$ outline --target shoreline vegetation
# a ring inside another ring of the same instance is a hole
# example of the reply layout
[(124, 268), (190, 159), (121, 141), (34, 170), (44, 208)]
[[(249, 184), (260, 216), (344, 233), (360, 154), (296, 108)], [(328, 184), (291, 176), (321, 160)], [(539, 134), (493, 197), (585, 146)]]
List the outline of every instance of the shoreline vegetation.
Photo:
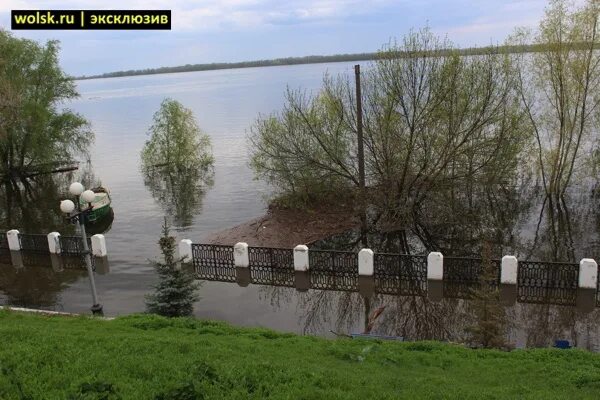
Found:
[[(380, 58), (382, 52), (367, 52), (361, 53), (326, 55), (313, 55), (298, 57), (289, 57), (272, 59), (236, 62), (189, 64), (178, 66), (116, 71), (100, 74), (76, 77), (75, 80), (83, 80), (109, 78), (146, 75), (205, 71), (261, 67), (282, 66), (360, 61), (372, 61)], [(444, 56), (452, 54), (457, 54), (461, 56), (472, 56), (490, 54), (490, 52), (511, 54), (544, 52), (548, 50), (550, 46), (543, 44), (533, 44), (531, 45), (509, 45), (476, 47), (438, 50), (434, 52), (397, 52), (397, 58), (408, 58), (426, 56)], [(582, 43), (576, 47), (585, 49), (588, 44)], [(600, 47), (595, 45), (596, 49)]]
[(181, 318), (167, 318), (151, 315), (134, 315), (107, 320), (78, 316), (57, 316), (37, 315), (0, 310), (0, 333), (4, 341), (0, 351), (0, 397), (4, 399), (31, 399), (52, 398), (75, 399), (291, 399), (355, 399), (376, 398), (447, 399), (510, 398), (533, 399), (596, 398), (600, 380), (597, 366), (600, 361), (600, 355), (580, 350), (536, 349), (505, 351), (467, 348), (456, 344), (433, 342), (397, 342), (357, 339), (328, 339), (277, 332), (261, 328), (237, 328), (222, 322)]

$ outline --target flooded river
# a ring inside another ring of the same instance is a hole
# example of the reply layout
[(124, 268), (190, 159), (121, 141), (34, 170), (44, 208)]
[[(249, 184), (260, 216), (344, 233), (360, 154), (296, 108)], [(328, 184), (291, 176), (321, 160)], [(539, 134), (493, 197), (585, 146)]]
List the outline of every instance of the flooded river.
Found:
[[(110, 188), (115, 218), (106, 235), (111, 272), (97, 277), (99, 296), (107, 316), (144, 311), (144, 295), (155, 280), (150, 260), (158, 255), (157, 242), (163, 217), (169, 215), (178, 238), (201, 242), (213, 232), (229, 228), (264, 214), (270, 190), (264, 183), (254, 180), (248, 165), (247, 133), (257, 116), (281, 109), (286, 87), (314, 90), (320, 88), (323, 73), (352, 72), (352, 64), (337, 63), (185, 73), (78, 81), (80, 99), (67, 106), (80, 113), (91, 122), (97, 139), (91, 151), (92, 165), (83, 164), (80, 173), (55, 178), (50, 182), (36, 182), (27, 193), (2, 192), (4, 209), (0, 216), (1, 230), (16, 228), (25, 233), (72, 232), (74, 228), (62, 222), (57, 202), (65, 193), (71, 180), (84, 173), (86, 179)], [(355, 292), (309, 290), (303, 293), (289, 287), (250, 285), (244, 288), (229, 282), (204, 282), (195, 311), (197, 317), (224, 320), (242, 326), (264, 326), (280, 330), (325, 335), (335, 332), (357, 332), (364, 328), (366, 312), (382, 305), (387, 306), (376, 333), (401, 335), (409, 339), (460, 340), (471, 318), (468, 301), (448, 299), (436, 304), (419, 298), (383, 295), (367, 300)], [(475, 215), (460, 212), (465, 199), (455, 198), (456, 206), (446, 198), (439, 202), (412, 233), (382, 243), (382, 250), (400, 252), (408, 247), (415, 252), (423, 251), (428, 240), (445, 243), (448, 248), (469, 248), (477, 238), (468, 228), (474, 224), (505, 224), (503, 237), (494, 239), (502, 244), (502, 252), (520, 257), (574, 262), (583, 257), (600, 258), (598, 197), (593, 187), (575, 189), (565, 204), (550, 204), (533, 188), (513, 192), (493, 189), (471, 196), (481, 201), (483, 209)], [(140, 155), (153, 114), (166, 96), (178, 100), (193, 111), (201, 128), (211, 137), (215, 162), (214, 184), (203, 190), (180, 194), (164, 193), (145, 184), (139, 169)], [(0, 264), (0, 303), (73, 312), (88, 312), (91, 303), (86, 271), (73, 269), (57, 272), (46, 266), (30, 266), (20, 269)], [(596, 350), (600, 347), (599, 313), (581, 314), (568, 307), (518, 304), (506, 311), (512, 322), (509, 339), (516, 346), (545, 346), (557, 339), (566, 338), (585, 348)], [(336, 247), (352, 238), (343, 237), (319, 245)]]

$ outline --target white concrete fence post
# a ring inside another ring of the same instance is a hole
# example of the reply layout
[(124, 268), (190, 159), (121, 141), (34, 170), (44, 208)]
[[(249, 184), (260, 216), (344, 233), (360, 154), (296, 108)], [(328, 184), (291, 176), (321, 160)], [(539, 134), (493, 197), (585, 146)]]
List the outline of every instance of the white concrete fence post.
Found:
[(248, 244), (244, 242), (239, 242), (234, 245), (234, 263), (235, 267), (249, 268)]
[(61, 252), (60, 239), (60, 233), (56, 232), (52, 232), (47, 235), (47, 239), (50, 253), (53, 254), (60, 254)]
[(361, 249), (358, 254), (358, 262), (359, 276), (373, 276), (374, 272), (374, 252), (370, 249)]
[(443, 257), (442, 253), (438, 252), (430, 252), (427, 258), (427, 279), (430, 280), (443, 281)]
[(15, 229), (14, 229), (12, 230), (11, 230), (6, 233), (8, 242), (9, 248), (12, 251), (20, 251), (21, 249), (19, 238), (19, 231)]
[(579, 275), (578, 284), (579, 288), (584, 289), (597, 289), (598, 269), (598, 265), (594, 259), (585, 258), (580, 261), (579, 268)]
[(91, 241), (92, 253), (95, 257), (106, 257), (107, 255), (107, 250), (106, 241), (104, 235), (100, 234), (96, 234), (91, 237)]
[(293, 249), (294, 270), (300, 272), (305, 272), (309, 270), (309, 248), (305, 245), (298, 245)]
[(179, 258), (185, 263), (190, 263), (193, 261), (192, 242), (190, 239), (184, 239), (179, 242), (178, 249)]
[(501, 270), (500, 283), (507, 285), (516, 285), (517, 283), (518, 259), (514, 256), (507, 255), (502, 258), (501, 263)]

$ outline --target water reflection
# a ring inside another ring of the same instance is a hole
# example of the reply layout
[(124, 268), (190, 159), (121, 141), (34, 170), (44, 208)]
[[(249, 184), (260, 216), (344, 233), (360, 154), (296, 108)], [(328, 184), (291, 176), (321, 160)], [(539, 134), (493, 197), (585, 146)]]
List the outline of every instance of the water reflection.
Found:
[(3, 303), (21, 307), (50, 309), (54, 310), (63, 308), (60, 294), (73, 283), (87, 275), (84, 268), (66, 268), (58, 272), (51, 267), (50, 255), (28, 254), (23, 259), (24, 267), (18, 268), (0, 265), (0, 294), (4, 297)]
[(33, 233), (45, 233), (53, 231), (58, 231), (65, 235), (71, 235), (75, 231), (74, 227), (66, 222), (58, 207), (60, 200), (69, 197), (67, 190), (74, 176), (71, 172), (66, 174), (39, 176), (31, 180), (19, 181), (10, 180), (2, 183), (0, 189), (0, 202), (5, 206), (0, 208), (0, 228), (9, 229), (18, 229), (22, 232)]
[(144, 183), (149, 190), (152, 196), (160, 205), (168, 216), (172, 218), (173, 225), (180, 228), (186, 228), (191, 226), (196, 215), (200, 214), (202, 207), (202, 201), (207, 189), (211, 187), (214, 183), (214, 176), (212, 171), (207, 173), (198, 169), (154, 168), (144, 173)]

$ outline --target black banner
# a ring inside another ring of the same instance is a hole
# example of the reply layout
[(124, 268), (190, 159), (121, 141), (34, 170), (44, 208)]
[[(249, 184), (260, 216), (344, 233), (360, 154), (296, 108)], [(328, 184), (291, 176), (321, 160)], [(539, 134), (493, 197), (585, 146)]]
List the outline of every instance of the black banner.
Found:
[(171, 30), (171, 10), (11, 10), (11, 30), (17, 30)]

